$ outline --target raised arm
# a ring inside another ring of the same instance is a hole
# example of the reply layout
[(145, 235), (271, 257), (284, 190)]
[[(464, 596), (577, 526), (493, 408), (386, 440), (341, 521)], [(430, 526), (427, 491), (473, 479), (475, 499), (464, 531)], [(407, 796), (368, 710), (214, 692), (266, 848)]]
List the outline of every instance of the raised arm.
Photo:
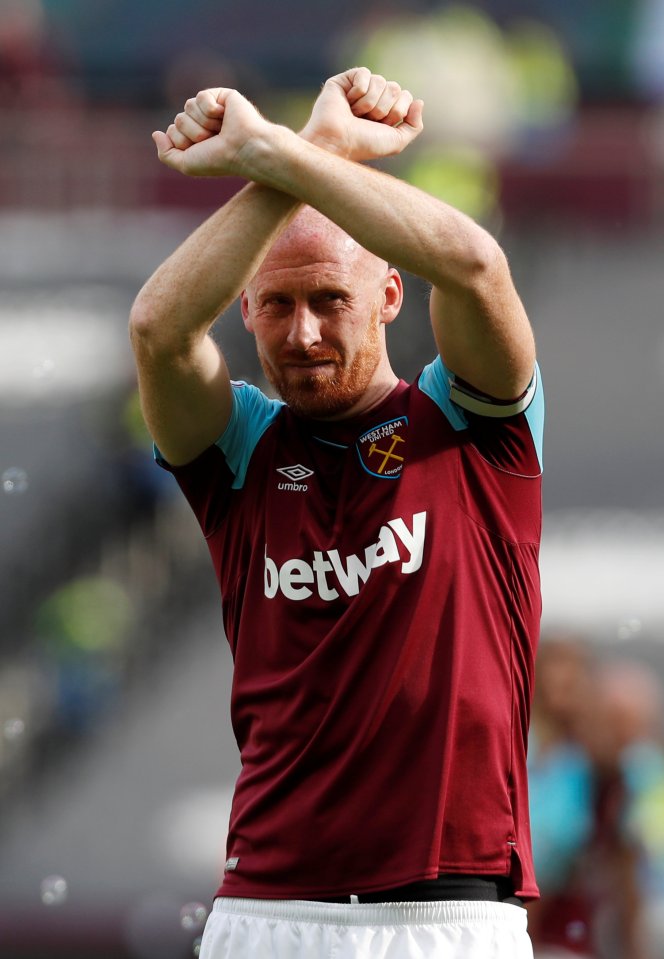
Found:
[[(226, 100), (235, 107), (224, 120), (225, 134), (213, 142), (163, 158), (165, 162), (191, 175), (233, 173), (278, 190), (320, 210), (376, 255), (432, 282), (431, 317), (437, 345), (447, 366), (477, 389), (498, 398), (511, 399), (521, 395), (532, 377), (535, 357), (534, 342), (528, 319), (512, 282), (506, 258), (493, 237), (466, 215), (400, 180), (327, 151), (314, 143), (302, 143), (291, 130), (268, 123), (235, 91)], [(329, 80), (319, 104), (320, 111), (352, 125), (353, 113), (347, 86), (353, 82), (353, 70)], [(421, 104), (414, 103), (401, 126), (385, 130), (374, 124), (376, 137), (400, 137), (408, 143), (421, 127)]]
[[(189, 462), (216, 440), (225, 429), (231, 410), (230, 380), (224, 358), (208, 332), (217, 317), (229, 307), (255, 273), (274, 240), (296, 212), (301, 201), (267, 184), (250, 183), (195, 231), (156, 271), (138, 294), (130, 315), (130, 333), (138, 370), (142, 407), (148, 427), (163, 455), (173, 466)], [(337, 120), (338, 102), (326, 104), (329, 93), (327, 84), (301, 136), (292, 133), (296, 143), (304, 146), (307, 139), (324, 143), (323, 155), (333, 150), (356, 161), (398, 151), (408, 140), (394, 131), (411, 109), (413, 97), (397, 85), (361, 69), (347, 85), (344, 100), (350, 119)], [(237, 93), (222, 88), (203, 91), (189, 101), (167, 131), (153, 134), (161, 160), (179, 169), (173, 159), (204, 154), (206, 150), (220, 156), (217, 141), (226, 141), (238, 122), (234, 114), (246, 110), (260, 119), (258, 113)], [(209, 173), (220, 175), (232, 172), (221, 165)], [(376, 138), (375, 128), (384, 127), (384, 139)]]
[(512, 399), (523, 393), (532, 378), (535, 359), (534, 339), (528, 319), (512, 281), (506, 257), (494, 238), (465, 214), (402, 181), (370, 167), (359, 166), (308, 143), (299, 148), (289, 130), (264, 127), (248, 141), (238, 157), (244, 175), (288, 193), (320, 210), (367, 248), (384, 259), (429, 281), (433, 287), (430, 303), (432, 326), (439, 351), (448, 368), (479, 390), (497, 398)]

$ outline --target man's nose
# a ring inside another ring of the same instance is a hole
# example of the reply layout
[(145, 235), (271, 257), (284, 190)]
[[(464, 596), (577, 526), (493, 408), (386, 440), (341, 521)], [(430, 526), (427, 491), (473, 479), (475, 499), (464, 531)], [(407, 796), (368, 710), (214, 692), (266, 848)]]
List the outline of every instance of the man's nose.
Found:
[(312, 346), (321, 341), (320, 321), (307, 305), (296, 304), (292, 314), (290, 329), (287, 340), (290, 347), (303, 351), (307, 350)]

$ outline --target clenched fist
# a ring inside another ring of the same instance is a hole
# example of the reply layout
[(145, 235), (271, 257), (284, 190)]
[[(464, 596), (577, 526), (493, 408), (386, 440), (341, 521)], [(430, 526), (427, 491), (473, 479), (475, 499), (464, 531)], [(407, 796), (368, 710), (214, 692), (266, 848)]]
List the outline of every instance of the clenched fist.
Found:
[[(410, 92), (363, 67), (357, 67), (328, 79), (315, 103), (310, 118), (300, 134), (303, 138), (329, 151), (355, 161), (374, 159), (401, 152), (422, 130), (422, 100), (414, 100)], [(161, 162), (181, 172), (193, 176), (244, 175), (243, 154), (252, 141), (273, 137), (279, 128), (262, 117), (256, 108), (237, 91), (227, 88), (211, 88), (200, 92), (188, 101), (165, 132), (158, 131), (153, 134)]]

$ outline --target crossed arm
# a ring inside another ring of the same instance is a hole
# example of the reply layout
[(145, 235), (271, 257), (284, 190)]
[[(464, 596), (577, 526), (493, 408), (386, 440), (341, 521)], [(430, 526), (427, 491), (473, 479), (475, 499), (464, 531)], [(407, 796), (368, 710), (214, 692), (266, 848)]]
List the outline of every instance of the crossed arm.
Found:
[(505, 256), (491, 236), (467, 216), (409, 185), (358, 161), (400, 153), (422, 130), (422, 102), (363, 68), (355, 68), (328, 81), (314, 106), (310, 120), (300, 135), (265, 120), (237, 90), (203, 90), (165, 132), (153, 134), (162, 162), (183, 173), (196, 176), (240, 175), (252, 182), (201, 226), (156, 272), (137, 297), (131, 316), (131, 333), (137, 361), (143, 407), (148, 425), (166, 458), (175, 465), (189, 461), (218, 438), (229, 418), (231, 405), (230, 383), (224, 360), (208, 333), (215, 318), (231, 304), (255, 273), (274, 240), (303, 202), (316, 208), (376, 255), (431, 282), (431, 318), (437, 346), (449, 368), (480, 390), (498, 398), (515, 398), (526, 388), (534, 370), (534, 346), (531, 328), (512, 282)]

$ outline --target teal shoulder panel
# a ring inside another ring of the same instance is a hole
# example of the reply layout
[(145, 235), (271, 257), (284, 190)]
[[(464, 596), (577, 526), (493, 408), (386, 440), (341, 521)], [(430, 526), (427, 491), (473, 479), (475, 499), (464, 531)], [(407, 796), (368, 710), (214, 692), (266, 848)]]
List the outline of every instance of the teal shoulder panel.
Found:
[[(455, 375), (445, 367), (440, 356), (436, 359), (425, 367), (418, 381), (419, 388), (437, 404), (455, 430), (460, 431), (468, 427), (468, 420), (463, 408), (450, 397), (455, 387)], [(535, 373), (529, 389), (531, 393), (528, 404), (524, 412), (533, 440), (541, 469), (543, 464), (543, 432), (545, 405), (540, 369), (537, 364)], [(494, 410), (488, 403), (485, 415), (497, 416), (500, 411), (500, 406)], [(478, 404), (472, 411), (484, 415)], [(502, 411), (500, 415), (505, 416), (507, 411)]]
[(453, 374), (445, 367), (439, 355), (424, 368), (418, 381), (419, 389), (430, 397), (442, 411), (455, 431), (460, 431), (468, 428), (468, 421), (463, 411), (450, 399), (450, 391), (454, 378)]
[(543, 435), (545, 411), (545, 403), (540, 370), (538, 364), (536, 369), (537, 387), (534, 395), (525, 413), (526, 418), (532, 435), (540, 466), (543, 470)]
[[(263, 434), (279, 413), (284, 404), (280, 401), (270, 399), (257, 388), (242, 381), (232, 381), (232, 392), (233, 402), (230, 420), (224, 432), (215, 444), (223, 453), (234, 478), (232, 484), (232, 489), (239, 489), (243, 486), (249, 462), (256, 446)], [(156, 462), (168, 470), (173, 470), (153, 442), (153, 452)]]
[(276, 419), (284, 405), (282, 401), (270, 399), (259, 389), (242, 381), (232, 381), (233, 403), (231, 416), (225, 431), (215, 444), (223, 453), (234, 477), (232, 489), (242, 489), (250, 460), (259, 441), (272, 422)]

